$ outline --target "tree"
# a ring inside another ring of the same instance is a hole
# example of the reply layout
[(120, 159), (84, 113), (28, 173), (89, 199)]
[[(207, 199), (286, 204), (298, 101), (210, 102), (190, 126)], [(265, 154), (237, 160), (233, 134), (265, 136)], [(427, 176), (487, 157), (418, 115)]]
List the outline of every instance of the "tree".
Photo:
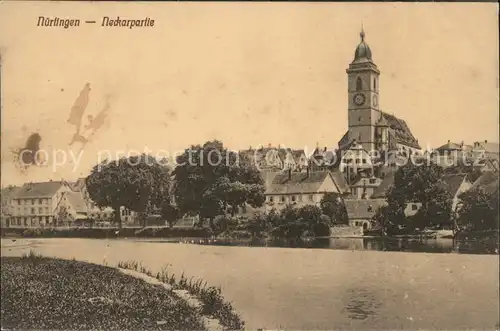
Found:
[(322, 213), (330, 217), (332, 222), (336, 224), (344, 224), (348, 223), (348, 218), (346, 209), (341, 197), (338, 193), (328, 192), (322, 197), (320, 204)]
[(297, 210), (297, 219), (301, 222), (313, 226), (313, 225), (321, 222), (321, 217), (322, 213), (320, 208), (314, 205), (305, 205)]
[(168, 167), (159, 163), (155, 158), (145, 154), (138, 156), (133, 156), (126, 158), (121, 158), (115, 161), (104, 161), (94, 167), (89, 175), (86, 179), (86, 184), (90, 199), (93, 200), (98, 207), (112, 207), (114, 210), (114, 219), (120, 229), (122, 225), (121, 220), (120, 209), (122, 206), (139, 213), (143, 213), (147, 212), (153, 208), (159, 207), (169, 200), (169, 194), (170, 176)]
[(66, 206), (59, 206), (57, 209), (55, 217), (55, 220), (56, 226), (59, 225), (68, 225), (72, 220), (72, 218), (67, 209)]
[(166, 220), (170, 227), (173, 227), (175, 224), (179, 219), (179, 211), (177, 207), (168, 202), (169, 203), (164, 203), (161, 207), (161, 216)]
[(260, 207), (264, 202), (264, 191), (263, 180), (258, 170), (254, 165), (246, 163), (239, 163), (238, 154), (228, 151), (221, 142), (216, 140), (207, 142), (202, 146), (191, 146), (181, 155), (177, 157), (177, 166), (174, 171), (176, 182), (174, 189), (174, 193), (180, 214), (198, 214), (202, 218), (209, 219), (211, 227), (216, 216), (226, 214), (229, 210), (233, 216), (236, 208), (246, 203), (254, 207)]
[(427, 226), (442, 224), (450, 221), (451, 217), (452, 195), (445, 189), (445, 185), (441, 178), (444, 174), (443, 168), (433, 163), (426, 165), (415, 165), (410, 163), (399, 168), (395, 175), (394, 182), (387, 194), (388, 208), (385, 213), (391, 217), (389, 221), (393, 224), (400, 224), (408, 221), (404, 213), (407, 203), (417, 202), (423, 205), (413, 219), (413, 226), (421, 228)]
[(458, 222), (460, 226), (476, 230), (493, 230), (499, 228), (498, 189), (493, 193), (489, 192), (485, 187), (480, 187), (466, 192), (461, 195), (462, 204), (459, 211)]

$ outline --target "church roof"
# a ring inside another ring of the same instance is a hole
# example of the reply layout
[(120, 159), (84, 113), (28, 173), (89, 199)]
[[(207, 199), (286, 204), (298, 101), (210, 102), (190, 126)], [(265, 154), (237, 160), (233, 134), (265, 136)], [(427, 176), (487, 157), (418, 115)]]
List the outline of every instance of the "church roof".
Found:
[[(396, 143), (404, 145), (410, 147), (419, 149), (421, 148), (417, 140), (413, 135), (409, 127), (405, 121), (393, 115), (380, 111), (381, 116), (378, 122), (377, 121), (377, 126), (382, 126), (378, 124), (380, 123), (384, 126), (389, 126), (389, 148), (392, 149), (396, 148)], [(351, 130), (348, 130), (343, 136), (340, 140), (338, 144), (340, 149), (344, 150), (350, 147), (354, 140), (351, 136)]]
[(381, 111), (381, 114), (387, 122), (391, 133), (393, 133), (393, 137), (397, 143), (410, 147), (420, 149), (420, 146), (417, 140), (413, 135), (409, 127), (405, 121), (395, 116)]

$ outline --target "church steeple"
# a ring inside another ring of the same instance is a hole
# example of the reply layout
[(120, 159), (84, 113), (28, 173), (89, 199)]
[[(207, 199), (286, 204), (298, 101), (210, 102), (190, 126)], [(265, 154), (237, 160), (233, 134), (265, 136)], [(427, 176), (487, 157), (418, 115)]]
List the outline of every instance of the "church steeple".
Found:
[(360, 34), (361, 41), (360, 42), (356, 49), (353, 63), (367, 62), (371, 62), (372, 60), (372, 53), (370, 48), (368, 45), (365, 41), (365, 39), (366, 35), (362, 26)]
[(360, 41), (356, 48), (355, 52), (354, 59), (347, 70), (348, 78), (348, 112), (349, 136), (350, 140), (356, 139), (357, 143), (367, 151), (371, 150), (375, 147), (376, 139), (375, 130), (377, 122), (379, 119), (379, 106), (378, 102), (379, 92), (379, 78), (380, 72), (372, 59), (372, 53), (370, 48), (366, 42), (366, 34), (362, 25), (359, 35)]

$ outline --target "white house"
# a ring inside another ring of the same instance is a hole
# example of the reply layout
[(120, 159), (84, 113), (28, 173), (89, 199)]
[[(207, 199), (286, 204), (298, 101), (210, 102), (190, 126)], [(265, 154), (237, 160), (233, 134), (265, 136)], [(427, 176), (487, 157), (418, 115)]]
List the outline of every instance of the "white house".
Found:
[(342, 194), (347, 193), (349, 189), (342, 174), (337, 172), (321, 171), (311, 171), (301, 172), (283, 171), (285, 172), (275, 173), (266, 177), (265, 206), (266, 213), (273, 209), (280, 210), (289, 205), (293, 205), (297, 207), (308, 205), (315, 205), (319, 206), (320, 202), (325, 194), (330, 192)]

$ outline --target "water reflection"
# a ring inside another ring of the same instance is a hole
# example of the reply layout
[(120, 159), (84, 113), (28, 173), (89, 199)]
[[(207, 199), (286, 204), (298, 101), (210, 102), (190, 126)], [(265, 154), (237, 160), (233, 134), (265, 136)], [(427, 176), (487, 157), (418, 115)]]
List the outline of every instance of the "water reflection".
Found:
[(373, 294), (367, 289), (363, 288), (355, 288), (351, 289), (348, 289), (344, 298), (344, 304), (345, 308), (343, 309), (342, 313), (346, 313), (350, 319), (359, 320), (364, 320), (372, 316), (376, 315), (376, 310), (382, 306), (381, 301), (377, 300)]
[(248, 240), (250, 239), (208, 241), (203, 239), (195, 240), (194, 243), (201, 244), (215, 245), (238, 246), (273, 247), (306, 248), (335, 249), (346, 250), (396, 251), (401, 252), (451, 253), (476, 254), (498, 254), (498, 242), (459, 241), (451, 239), (428, 239), (422, 240), (398, 238), (317, 238), (308, 240), (266, 240), (260, 239)]

